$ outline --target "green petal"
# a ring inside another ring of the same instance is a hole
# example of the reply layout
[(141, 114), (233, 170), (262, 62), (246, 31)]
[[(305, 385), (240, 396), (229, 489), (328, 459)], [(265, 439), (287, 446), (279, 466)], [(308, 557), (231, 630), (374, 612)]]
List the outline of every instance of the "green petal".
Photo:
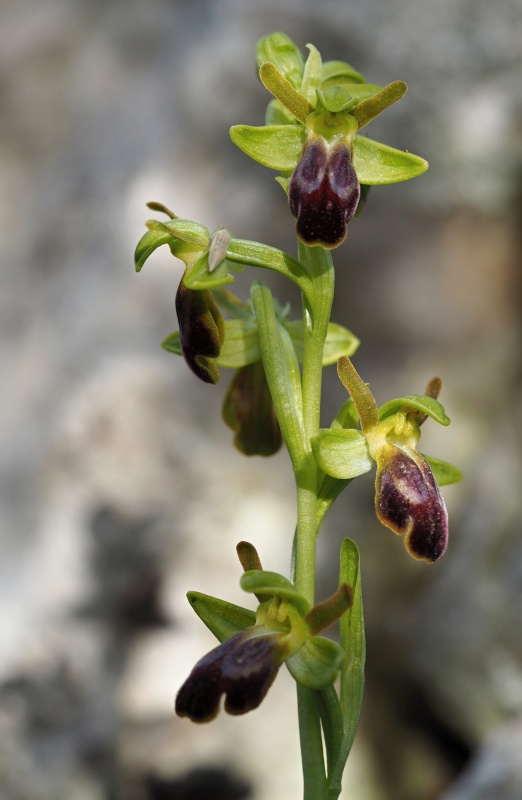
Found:
[(230, 603), (195, 591), (191, 591), (186, 594), (190, 604), (203, 622), (221, 643), (242, 630), (255, 625), (256, 615), (254, 611)]
[(369, 455), (368, 448), (365, 436), (359, 431), (352, 428), (340, 428), (335, 430), (327, 429), (322, 429), (311, 440), (314, 456), (321, 469), (330, 476), (340, 479), (350, 479), (370, 471), (372, 467), (372, 461)]
[[(134, 257), (136, 271), (139, 272), (145, 262), (155, 249), (165, 244), (169, 244), (173, 250), (173, 254), (180, 258), (187, 263), (185, 256), (192, 256), (189, 260), (197, 259), (202, 251), (208, 247), (210, 240), (209, 231), (203, 226), (188, 220), (173, 219), (165, 222), (154, 220), (150, 220), (146, 223), (149, 230), (140, 240), (136, 248)], [(183, 247), (179, 247), (180, 243), (184, 243)]]
[(295, 89), (299, 89), (303, 75), (304, 63), (303, 55), (299, 49), (287, 35), (281, 32), (275, 32), (264, 37), (258, 41), (256, 48), (256, 58), (258, 69), (264, 64), (268, 62), (274, 64), (279, 71), (290, 83)]
[(358, 428), (359, 422), (359, 416), (353, 400), (350, 398), (345, 402), (336, 415), (330, 427), (331, 429), (346, 428)]
[(440, 424), (447, 426), (450, 424), (450, 419), (445, 412), (444, 408), (441, 403), (434, 399), (425, 395), (412, 395), (396, 399), (386, 402), (379, 410), (379, 422), (398, 411), (407, 412), (411, 410), (419, 411), (424, 414), (430, 417)]
[(358, 105), (352, 112), (358, 123), (359, 129), (366, 125), (388, 107), (402, 98), (407, 90), (407, 85), (402, 81), (395, 81), (385, 87), (379, 92)]
[(280, 101), (274, 98), (268, 103), (265, 115), (265, 123), (267, 126), (274, 125), (299, 125), (298, 121), (295, 118), (284, 106)]
[(217, 362), (221, 366), (227, 368), (239, 368), (260, 360), (261, 356), (257, 324), (254, 319), (248, 320), (233, 319), (225, 321), (225, 338)]
[(310, 610), (310, 605), (304, 596), (297, 592), (294, 588), (292, 583), (285, 577), (277, 573), (265, 571), (252, 570), (244, 573), (241, 577), (240, 582), (241, 588), (245, 591), (251, 593), (273, 596), (286, 599), (292, 605), (296, 608), (302, 617), (306, 616)]
[(408, 180), (424, 173), (428, 168), (428, 162), (422, 158), (405, 151), (398, 150), (358, 135), (353, 141), (354, 155), (353, 163), (360, 183), (371, 185), (389, 184)]
[(140, 272), (145, 262), (155, 249), (169, 242), (171, 238), (170, 234), (166, 232), (152, 231), (147, 231), (141, 238), (137, 245), (134, 256), (134, 260), (136, 272)]
[(449, 485), (461, 481), (463, 477), (462, 472), (456, 467), (440, 459), (422, 454), (432, 469), (435, 479), (439, 486)]
[(233, 142), (251, 158), (264, 166), (289, 175), (295, 168), (301, 157), (305, 138), (305, 131), (303, 127), (298, 125), (279, 125), (259, 126), (237, 125), (230, 128), (230, 135)]
[(332, 684), (336, 678), (342, 663), (344, 654), (342, 648), (336, 643), (324, 637), (316, 636), (307, 639), (298, 651), (288, 658), (285, 663), (293, 678), (302, 685), (310, 689), (317, 690), (323, 689)]
[(314, 109), (305, 97), (293, 87), (272, 63), (264, 63), (259, 70), (259, 76), (265, 88), (277, 98), (294, 116), (298, 121), (304, 124), (307, 117)]

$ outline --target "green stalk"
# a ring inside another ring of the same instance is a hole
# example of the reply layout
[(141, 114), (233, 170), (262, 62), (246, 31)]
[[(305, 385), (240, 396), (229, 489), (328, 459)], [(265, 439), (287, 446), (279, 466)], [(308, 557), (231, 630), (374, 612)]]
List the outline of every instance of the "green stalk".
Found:
[[(301, 468), (296, 471), (297, 505), (297, 524), (295, 554), (295, 588), (306, 597), (310, 604), (314, 606), (317, 511), (318, 469), (312, 453), (310, 439), (319, 431), (321, 397), (323, 349), (330, 317), (334, 286), (334, 271), (330, 253), (318, 247), (310, 248), (299, 244), (300, 261), (305, 265), (313, 283), (313, 305), (303, 296), (304, 343), (302, 381), (302, 406), (305, 447), (305, 455)], [(312, 692), (298, 685), (297, 689), (298, 699), (299, 723), (304, 783), (304, 800), (321, 800), (326, 790), (326, 781), (319, 709)]]

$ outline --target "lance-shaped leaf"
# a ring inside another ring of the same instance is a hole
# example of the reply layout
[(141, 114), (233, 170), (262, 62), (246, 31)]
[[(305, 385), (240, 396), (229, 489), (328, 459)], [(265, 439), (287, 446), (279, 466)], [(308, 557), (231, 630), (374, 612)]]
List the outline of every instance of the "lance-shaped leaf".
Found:
[(405, 151), (401, 151), (358, 135), (353, 140), (353, 162), (360, 183), (371, 185), (382, 185), (405, 181), (421, 175), (428, 169), (428, 162), (422, 158)]
[(210, 631), (215, 635), (219, 642), (223, 642), (240, 631), (255, 625), (256, 615), (254, 611), (242, 607), (214, 597), (194, 591), (187, 592), (187, 598), (191, 606)]
[(306, 451), (303, 420), (301, 383), (299, 367), (289, 335), (277, 321), (270, 290), (257, 281), (251, 286), (251, 295), (254, 309), (258, 323), (261, 349), (264, 368), (282, 434), (295, 469), (299, 469), (306, 458)]
[(364, 691), (365, 638), (363, 614), (359, 553), (356, 545), (351, 539), (345, 539), (341, 547), (339, 584), (346, 583), (353, 587), (354, 597), (352, 607), (340, 618), (340, 642), (345, 654), (344, 661), (341, 670), (341, 682), (340, 699), (342, 716), (343, 734), (336, 762), (328, 777), (328, 796), (338, 797), (340, 793), (343, 770), (354, 740), (359, 721)]
[(447, 415), (441, 403), (437, 400), (431, 397), (424, 395), (411, 395), (391, 400), (384, 404), (379, 410), (379, 421), (383, 420), (389, 416), (399, 411), (406, 413), (410, 410), (418, 411), (433, 419), (440, 424), (446, 426), (450, 425), (450, 419)]
[(371, 470), (373, 463), (369, 453), (366, 438), (362, 432), (352, 429), (344, 429), (340, 428), (335, 430), (329, 429), (323, 429), (311, 440), (314, 456), (320, 468), (327, 474), (339, 479), (351, 479)]

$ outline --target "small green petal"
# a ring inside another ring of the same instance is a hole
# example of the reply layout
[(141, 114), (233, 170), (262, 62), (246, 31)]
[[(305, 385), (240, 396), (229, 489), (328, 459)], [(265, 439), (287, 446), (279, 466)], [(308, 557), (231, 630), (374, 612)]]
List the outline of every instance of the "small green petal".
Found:
[(294, 116), (298, 121), (304, 124), (308, 115), (315, 109), (302, 94), (294, 89), (293, 87), (272, 63), (265, 63), (260, 67), (259, 74), (261, 81), (267, 90), (282, 102), (282, 103)]
[(335, 680), (343, 661), (344, 654), (342, 648), (336, 643), (324, 637), (316, 636), (307, 639), (298, 651), (285, 660), (286, 665), (293, 678), (300, 684), (310, 689), (317, 690), (323, 689), (332, 684)]
[(352, 428), (340, 428), (335, 430), (323, 429), (311, 440), (314, 456), (320, 468), (330, 476), (340, 479), (351, 479), (372, 470), (372, 461), (370, 457), (365, 436), (359, 431)]
[(260, 360), (261, 356), (257, 324), (254, 319), (248, 320), (233, 319), (225, 321), (225, 338), (217, 361), (220, 366), (227, 368), (239, 368)]
[[(360, 102), (355, 98), (345, 89), (339, 86), (332, 86), (323, 90), (319, 89), (317, 92), (318, 99), (323, 107), (328, 111), (335, 114), (345, 111), (349, 112)], [(357, 131), (357, 125), (354, 130)]]
[(379, 422), (398, 411), (406, 413), (411, 410), (419, 411), (428, 416), (440, 424), (446, 426), (450, 425), (450, 419), (445, 412), (444, 408), (441, 403), (433, 398), (423, 395), (411, 395), (404, 397), (395, 399), (387, 402), (379, 409)]
[(358, 105), (353, 113), (358, 123), (360, 129), (366, 125), (388, 107), (402, 98), (406, 92), (408, 87), (403, 81), (395, 81), (385, 87), (378, 93)]
[(358, 428), (359, 422), (359, 416), (353, 400), (350, 398), (345, 402), (336, 415), (330, 427), (331, 429), (346, 428)]
[(361, 427), (364, 433), (368, 432), (377, 424), (378, 418), (377, 406), (374, 398), (370, 390), (361, 378), (355, 369), (349, 358), (343, 357), (338, 362), (338, 374), (341, 381), (350, 394), (356, 407), (361, 423)]
[(353, 161), (360, 184), (379, 185), (401, 182), (419, 176), (428, 169), (428, 162), (422, 158), (405, 151), (398, 150), (359, 135), (353, 141), (354, 156)]
[(237, 125), (230, 128), (230, 135), (233, 142), (251, 158), (264, 166), (288, 175), (294, 170), (301, 157), (305, 138), (305, 131), (303, 127), (296, 125), (281, 125), (259, 126)]
[(435, 479), (439, 486), (449, 485), (461, 481), (463, 477), (462, 472), (456, 467), (443, 460), (424, 454), (422, 454), (432, 469)]
[(265, 123), (267, 126), (274, 125), (299, 125), (299, 122), (295, 118), (285, 107), (280, 101), (274, 98), (268, 103), (265, 115)]
[(264, 37), (258, 41), (256, 48), (256, 58), (258, 69), (264, 64), (268, 62), (274, 64), (279, 71), (289, 82), (295, 89), (299, 89), (303, 75), (304, 63), (303, 55), (299, 49), (287, 35), (281, 32), (275, 32)]
[(256, 616), (255, 612), (217, 598), (197, 592), (193, 591), (187, 593), (187, 599), (194, 610), (209, 629), (221, 643), (242, 630), (254, 626), (256, 621)]

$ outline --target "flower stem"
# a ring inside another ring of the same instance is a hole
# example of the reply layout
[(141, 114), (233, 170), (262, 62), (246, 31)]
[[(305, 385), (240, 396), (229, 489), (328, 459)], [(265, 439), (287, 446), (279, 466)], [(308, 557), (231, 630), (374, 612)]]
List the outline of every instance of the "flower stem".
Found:
[[(313, 304), (303, 297), (304, 344), (302, 377), (303, 423), (305, 437), (305, 456), (300, 469), (296, 470), (297, 506), (297, 525), (295, 555), (295, 588), (306, 597), (310, 604), (314, 606), (317, 512), (318, 468), (311, 447), (311, 438), (319, 431), (321, 396), (323, 351), (330, 317), (334, 286), (334, 271), (330, 253), (318, 247), (310, 248), (300, 244), (299, 249), (300, 260), (306, 268), (313, 281)], [(325, 769), (319, 709), (311, 691), (297, 685), (300, 736), (304, 782), (304, 800), (318, 800), (323, 797), (326, 789)]]

